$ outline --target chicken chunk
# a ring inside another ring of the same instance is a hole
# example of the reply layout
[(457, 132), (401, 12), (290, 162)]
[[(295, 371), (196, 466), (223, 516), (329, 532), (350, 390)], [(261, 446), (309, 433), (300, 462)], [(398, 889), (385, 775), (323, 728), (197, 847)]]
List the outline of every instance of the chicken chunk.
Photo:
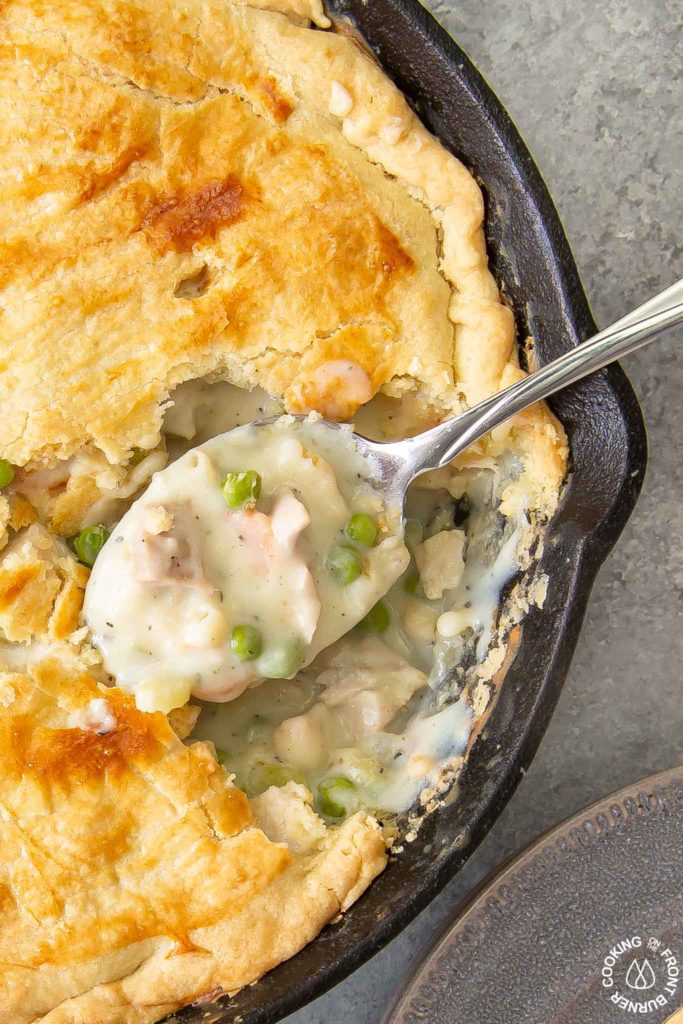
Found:
[(464, 569), (463, 552), (466, 534), (462, 531), (454, 529), (441, 531), (415, 547), (414, 552), (422, 587), (427, 598), (431, 600), (441, 598), (446, 590), (455, 588), (460, 582)]
[(286, 720), (274, 731), (273, 740), (276, 756), (303, 771), (313, 771), (320, 768), (331, 751), (359, 739), (376, 734), (387, 727), (396, 714), (426, 682), (426, 676), (376, 638), (370, 636), (350, 649), (346, 644), (332, 657), (329, 667), (318, 676), (317, 682), (325, 687), (318, 701), (303, 714)]
[(147, 510), (146, 521), (154, 519), (142, 533), (135, 551), (135, 577), (141, 582), (165, 585), (182, 585), (200, 587), (207, 585), (196, 531), (190, 529), (187, 520), (191, 513), (189, 509), (165, 509), (171, 524), (169, 529), (159, 530), (154, 507)]
[(306, 852), (323, 839), (326, 831), (324, 822), (313, 810), (311, 793), (303, 786), (294, 782), (290, 782), (282, 787), (271, 786), (263, 793), (250, 801), (256, 822), (273, 842), (285, 842), (289, 849), (295, 853)]
[(258, 576), (274, 578), (282, 574), (287, 576), (289, 592), (293, 595), (292, 606), (294, 625), (298, 634), (309, 644), (312, 639), (318, 623), (321, 607), (312, 573), (305, 559), (297, 556), (296, 548), (303, 531), (310, 523), (310, 516), (304, 505), (295, 497), (289, 488), (282, 488), (275, 500), (270, 515), (254, 510), (246, 510), (230, 513), (230, 524), (240, 541), (247, 546), (251, 555), (250, 569)]
[(320, 699), (340, 721), (350, 739), (374, 734), (385, 728), (416, 691), (426, 684), (425, 674), (413, 667), (378, 638), (368, 637), (359, 644), (348, 650), (345, 645), (332, 659), (329, 668), (318, 677), (318, 682), (325, 687)]

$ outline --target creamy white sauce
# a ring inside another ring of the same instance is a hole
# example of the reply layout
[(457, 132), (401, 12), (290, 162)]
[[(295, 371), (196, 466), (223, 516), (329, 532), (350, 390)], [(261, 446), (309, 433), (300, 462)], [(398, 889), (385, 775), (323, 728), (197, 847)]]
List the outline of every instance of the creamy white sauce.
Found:
[[(432, 599), (415, 582), (416, 563), (401, 546), (371, 549), (381, 561), (361, 584), (331, 588), (320, 557), (355, 510), (380, 515), (374, 496), (358, 480), (359, 467), (335, 463), (335, 446), (320, 451), (331, 470), (307, 461), (300, 451), (260, 451), (257, 464), (247, 430), (242, 448), (220, 451), (225, 430), (280, 413), (281, 406), (262, 392), (197, 381), (178, 387), (165, 419), (165, 442), (173, 465), (156, 476), (149, 490), (122, 520), (97, 561), (85, 608), (108, 666), (120, 684), (134, 690), (140, 708), (168, 710), (185, 702), (191, 691), (205, 700), (193, 737), (212, 740), (239, 784), (252, 795), (293, 780), (312, 789), (318, 811), (325, 810), (320, 794), (338, 776), (352, 787), (342, 793), (347, 813), (364, 806), (382, 812), (404, 812), (438, 780), (445, 766), (465, 751), (474, 719), (465, 683), (485, 658), (494, 635), (502, 589), (517, 570), (517, 550), (525, 521), (504, 520), (496, 511), (501, 491), (518, 471), (513, 458), (499, 465), (491, 459), (462, 472), (438, 471), (411, 488), (405, 513), (425, 526), (425, 538), (446, 534), (442, 542), (428, 543), (419, 557)], [(290, 504), (281, 550), (271, 567), (276, 586), (264, 592), (253, 564), (235, 542), (218, 484), (227, 470), (256, 468), (263, 476), (262, 528), (272, 541), (274, 503), (282, 496), (302, 504), (311, 522), (303, 526), (301, 510)], [(131, 580), (135, 571), (131, 542), (145, 529), (164, 527), (163, 508), (180, 524), (196, 505), (207, 529), (195, 538), (194, 566), (199, 552), (202, 572), (192, 574), (192, 548), (182, 587)], [(257, 662), (235, 663), (226, 658), (227, 639), (235, 616), (258, 621), (269, 649), (296, 633), (306, 642), (306, 664), (290, 679), (269, 679), (253, 688), (263, 673)], [(368, 436), (391, 441), (431, 426), (435, 418), (414, 395), (399, 400), (378, 396), (356, 414), (357, 429)], [(390, 621), (380, 638), (356, 629), (344, 636), (393, 580), (383, 600)], [(472, 508), (464, 521), (454, 522), (454, 500), (465, 494)], [(121, 624), (135, 642), (121, 645), (115, 638)], [(92, 609), (94, 591), (108, 613)], [(197, 464), (187, 449), (201, 443)], [(437, 564), (442, 553), (450, 555), (448, 568)]]
[(90, 700), (89, 704), (84, 708), (71, 712), (67, 718), (67, 728), (95, 732), (101, 735), (106, 735), (114, 731), (117, 723), (110, 704), (105, 698), (96, 698)]
[[(305, 782), (316, 794), (321, 783), (338, 774), (353, 781), (355, 787), (349, 809), (362, 805), (381, 811), (404, 812), (414, 804), (420, 792), (435, 784), (445, 764), (465, 752), (474, 717), (457, 677), (460, 663), (483, 661), (493, 635), (502, 588), (518, 569), (515, 557), (521, 525), (503, 526), (495, 509), (497, 494), (517, 467), (489, 465), (456, 475), (443, 474), (443, 481), (457, 498), (466, 493), (473, 509), (460, 529), (465, 533), (463, 570), (456, 588), (446, 591), (439, 600), (427, 600), (420, 588), (409, 594), (405, 585), (415, 569), (414, 562), (383, 598), (391, 618), (373, 663), (365, 664), (366, 690), (388, 702), (407, 700), (392, 719), (372, 734), (347, 728), (354, 720), (353, 709), (340, 705), (341, 691), (352, 687), (360, 652), (367, 651), (367, 641), (358, 629), (337, 643), (340, 666), (348, 662), (348, 671), (337, 695), (327, 693), (331, 677), (329, 662), (335, 652), (321, 656), (289, 682), (269, 681), (257, 690), (248, 690), (227, 708), (204, 704), (195, 733), (213, 741), (227, 759), (226, 766), (249, 793), (258, 792), (271, 783), (282, 784), (290, 778)], [(391, 440), (427, 428), (435, 421), (411, 395), (401, 401), (379, 396), (358, 412), (355, 426), (367, 436)], [(440, 518), (449, 526), (449, 517), (442, 514), (451, 494), (437, 488), (433, 477), (411, 488), (405, 512), (425, 524)], [(276, 736), (286, 722), (294, 722), (293, 762), (287, 761), (287, 749)], [(458, 616), (457, 629), (449, 636), (440, 636), (436, 625), (444, 615)], [(401, 693), (401, 677), (406, 670), (420, 674), (421, 684)], [(321, 744), (305, 726), (311, 718), (329, 729)], [(326, 712), (335, 702), (334, 728), (330, 730)], [(221, 425), (225, 424), (226, 401), (221, 407)], [(211, 423), (204, 420), (202, 429), (211, 431)], [(457, 699), (445, 697), (452, 689)]]
[[(264, 678), (290, 675), (347, 632), (367, 613), (405, 569), (409, 556), (400, 536), (400, 514), (387, 512), (365, 478), (366, 464), (353, 448), (326, 441), (324, 426), (283, 418), (266, 428), (242, 427), (192, 450), (155, 476), (149, 488), (122, 519), (99, 556), (87, 588), (84, 613), (107, 669), (121, 686), (135, 692), (140, 686), (146, 711), (152, 709), (155, 693), (160, 692), (160, 709), (167, 710), (169, 684), (181, 704), (192, 694), (207, 700), (228, 701)], [(362, 551), (362, 572), (354, 582), (341, 586), (326, 564), (331, 547), (341, 540), (352, 513), (370, 513), (382, 527), (377, 544)], [(230, 509), (220, 489), (226, 473), (256, 470), (262, 477), (262, 490), (256, 508)], [(262, 642), (262, 653), (246, 662), (233, 652), (230, 641), (233, 629), (244, 625), (257, 629)]]
[(172, 459), (177, 458), (187, 450), (237, 427), (246, 425), (254, 421), (281, 415), (284, 411), (283, 404), (258, 387), (250, 391), (222, 381), (211, 383), (200, 379), (186, 382), (175, 389), (164, 418), (164, 432), (167, 447)]
[[(352, 806), (399, 813), (410, 807), (422, 789), (437, 782), (444, 763), (465, 751), (474, 715), (466, 701), (460, 700), (436, 711), (429, 711), (425, 675), (412, 667), (380, 639), (354, 636), (352, 642), (343, 639), (327, 657), (327, 666), (318, 674), (310, 669), (290, 681), (269, 681), (257, 690), (247, 691), (227, 709), (206, 705), (202, 710), (198, 734), (213, 741), (218, 749), (227, 754), (226, 769), (236, 773), (238, 784), (252, 795), (272, 784), (284, 785), (288, 780), (307, 783), (314, 793), (329, 779), (340, 776), (353, 781)], [(414, 713), (402, 727), (395, 720), (412, 696), (418, 698)]]

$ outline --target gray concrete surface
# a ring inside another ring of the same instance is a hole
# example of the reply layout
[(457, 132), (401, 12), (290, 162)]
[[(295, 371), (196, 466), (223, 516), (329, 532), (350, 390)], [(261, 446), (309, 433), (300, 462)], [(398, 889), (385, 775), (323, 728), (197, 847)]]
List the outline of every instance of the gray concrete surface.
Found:
[[(472, 57), (509, 109), (544, 174), (563, 219), (598, 323), (606, 324), (683, 274), (683, 7), (676, 0), (430, 0), (434, 12)], [(288, 1024), (377, 1024), (394, 991), (460, 898), (483, 876), (530, 839), (585, 804), (648, 773), (683, 762), (681, 680), (683, 645), (683, 432), (683, 335), (630, 358), (626, 367), (644, 405), (651, 447), (648, 475), (637, 511), (595, 585), (577, 655), (553, 720), (530, 771), (491, 833), (465, 868), (433, 904), (386, 949), (344, 983), (288, 1019)]]

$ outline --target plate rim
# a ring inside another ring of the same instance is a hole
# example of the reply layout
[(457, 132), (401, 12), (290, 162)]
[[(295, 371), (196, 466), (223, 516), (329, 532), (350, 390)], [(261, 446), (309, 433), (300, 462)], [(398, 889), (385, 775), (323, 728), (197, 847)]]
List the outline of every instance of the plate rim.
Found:
[[(612, 834), (619, 834), (621, 827), (619, 820), (612, 821), (609, 814), (616, 804), (623, 806), (627, 799), (641, 800), (653, 793), (659, 801), (656, 791), (678, 790), (683, 803), (683, 763), (641, 778), (601, 797), (549, 827), (516, 850), (458, 901), (432, 941), (394, 994), (379, 1024), (408, 1024), (408, 1018), (402, 1016), (411, 1012), (410, 999), (411, 992), (419, 987), (430, 985), (430, 968), (457, 934), (465, 928), (488, 900), (492, 899), (503, 886), (513, 881), (522, 867), (552, 847), (554, 859), (560, 861), (574, 853), (582, 843), (576, 834), (581, 828), (588, 837), (594, 829), (595, 819), (601, 815), (601, 828)], [(667, 814), (666, 804), (661, 801), (655, 809), (660, 814)]]

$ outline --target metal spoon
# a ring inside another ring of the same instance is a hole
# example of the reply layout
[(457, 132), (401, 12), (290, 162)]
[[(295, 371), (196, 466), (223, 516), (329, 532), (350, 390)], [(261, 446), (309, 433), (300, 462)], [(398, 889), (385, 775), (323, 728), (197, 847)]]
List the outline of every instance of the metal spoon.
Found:
[(372, 441), (357, 434), (350, 435), (356, 448), (372, 465), (372, 483), (389, 507), (402, 507), (406, 490), (413, 479), (424, 472), (445, 466), (471, 445), (501, 423), (535, 403), (548, 397), (610, 363), (671, 332), (683, 323), (683, 279), (674, 284), (595, 336), (502, 391), (490, 397), (463, 413), (417, 435), (401, 441), (388, 443)]
[[(387, 508), (402, 509), (407, 487), (419, 474), (448, 465), (462, 452), (498, 425), (537, 402), (550, 396), (612, 362), (664, 336), (683, 324), (683, 278), (601, 332), (502, 391), (493, 395), (459, 415), (415, 436), (396, 442), (377, 442), (352, 432), (348, 426), (325, 420), (310, 422), (305, 416), (295, 416), (310, 437), (322, 441), (329, 456), (336, 450), (355, 451), (367, 460), (369, 480)], [(275, 418), (252, 422), (251, 427), (256, 429), (273, 425)]]

